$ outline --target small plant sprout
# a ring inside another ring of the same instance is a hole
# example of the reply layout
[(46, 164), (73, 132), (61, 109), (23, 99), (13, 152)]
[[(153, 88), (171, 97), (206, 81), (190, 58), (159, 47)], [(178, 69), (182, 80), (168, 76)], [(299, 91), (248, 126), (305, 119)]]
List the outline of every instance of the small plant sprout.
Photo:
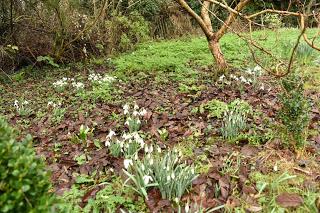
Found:
[(87, 141), (88, 136), (93, 132), (93, 129), (91, 129), (88, 127), (84, 127), (84, 125), (81, 125), (79, 130), (78, 139), (83, 142)]
[(158, 132), (160, 136), (160, 138), (162, 141), (166, 141), (168, 139), (169, 133), (167, 130), (168, 129), (162, 128), (164, 129), (158, 129)]

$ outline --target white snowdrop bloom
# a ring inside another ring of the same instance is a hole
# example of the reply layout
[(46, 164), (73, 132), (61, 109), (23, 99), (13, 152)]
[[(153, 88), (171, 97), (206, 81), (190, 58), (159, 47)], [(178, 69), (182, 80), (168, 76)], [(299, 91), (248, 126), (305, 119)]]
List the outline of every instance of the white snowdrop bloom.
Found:
[(134, 110), (132, 115), (134, 116), (138, 116), (139, 114), (139, 112), (135, 110), (135, 112)]
[(180, 150), (178, 153), (179, 158), (180, 157), (182, 157), (182, 152)]
[(188, 213), (189, 213), (190, 207), (189, 209), (189, 204), (188, 202), (185, 206), (185, 212)]
[(192, 166), (191, 173), (194, 174), (195, 174), (194, 166), (193, 168)]
[(122, 136), (122, 137), (124, 140), (128, 140), (132, 138), (132, 136), (129, 132), (128, 134), (124, 133)]
[(131, 159), (124, 159), (124, 165), (125, 169), (128, 169), (129, 165), (133, 165), (133, 163)]
[(153, 148), (152, 143), (149, 148), (149, 153), (152, 153), (153, 152)]
[(134, 156), (134, 160), (136, 160), (137, 162), (138, 158), (138, 154), (136, 153)]
[(141, 170), (144, 171), (145, 169), (144, 165), (142, 163), (141, 168)]
[(47, 105), (49, 106), (53, 105), (53, 102), (51, 101), (49, 101)]
[(144, 175), (146, 176), (143, 176), (143, 180), (145, 185), (148, 185), (149, 183), (149, 182), (153, 181), (152, 177), (148, 175)]
[(124, 114), (128, 114), (129, 112), (129, 106), (130, 105), (126, 104), (123, 106)]
[(142, 124), (141, 123), (140, 119), (137, 119), (136, 123), (138, 124)]
[(119, 144), (122, 149), (124, 145), (124, 144), (123, 140), (122, 142), (121, 140)]
[(19, 108), (19, 101), (17, 100), (14, 101), (14, 106), (15, 108)]
[(145, 148), (144, 149), (145, 153), (149, 153), (149, 149), (147, 144), (145, 144)]
[(149, 152), (147, 155), (148, 160), (149, 159), (151, 159), (151, 156)]
[(162, 148), (158, 147), (157, 148), (158, 153), (161, 153), (161, 149)]
[(110, 128), (110, 131), (108, 135), (107, 134), (107, 138), (111, 138), (110, 139), (117, 134), (112, 130)]
[(172, 171), (171, 178), (173, 181), (175, 179), (175, 175)]
[(111, 145), (109, 140), (108, 139), (105, 143), (105, 146), (108, 147)]
[(179, 203), (179, 198), (176, 197), (174, 200), (176, 203)]
[(29, 104), (29, 103), (26, 99), (23, 103), (23, 105), (25, 105)]
[(169, 174), (167, 177), (167, 182), (169, 182), (171, 178)]
[(168, 171), (170, 171), (170, 167), (169, 166), (165, 169)]
[(64, 81), (68, 81), (68, 78), (64, 77), (61, 79)]
[(134, 106), (134, 110), (138, 110), (139, 108), (139, 107), (136, 103)]
[(139, 116), (143, 116), (147, 113), (146, 109), (142, 108), (142, 109), (139, 114), (141, 115)]
[(247, 82), (245, 78), (242, 76), (241, 75), (239, 79), (241, 79), (239, 80), (245, 83)]
[(141, 147), (144, 147), (145, 144), (143, 139), (141, 138), (139, 138), (135, 141), (140, 144)]
[(256, 66), (255, 66), (253, 70), (255, 71), (253, 72), (258, 72), (262, 71), (262, 68), (258, 65)]
[(84, 88), (84, 84), (80, 82), (72, 82), (72, 86), (77, 89), (83, 89)]
[(223, 75), (219, 77), (219, 81), (223, 81), (225, 77), (224, 73)]

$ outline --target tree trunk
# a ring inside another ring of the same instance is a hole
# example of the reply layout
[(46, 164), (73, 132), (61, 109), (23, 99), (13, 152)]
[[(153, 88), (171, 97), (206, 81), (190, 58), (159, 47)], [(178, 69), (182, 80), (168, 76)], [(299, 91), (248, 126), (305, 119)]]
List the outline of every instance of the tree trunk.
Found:
[(228, 65), (225, 59), (220, 47), (219, 40), (215, 39), (209, 39), (208, 41), (208, 45), (211, 52), (216, 62), (219, 69), (220, 70), (224, 70), (228, 68)]

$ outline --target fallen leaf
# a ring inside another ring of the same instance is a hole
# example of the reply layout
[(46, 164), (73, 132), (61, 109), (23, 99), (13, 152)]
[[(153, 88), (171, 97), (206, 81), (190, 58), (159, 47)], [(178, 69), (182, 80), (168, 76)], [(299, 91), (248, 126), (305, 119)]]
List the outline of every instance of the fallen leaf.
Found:
[(303, 198), (300, 196), (296, 194), (292, 193), (282, 193), (276, 197), (276, 201), (278, 205), (285, 208), (292, 207), (298, 207), (303, 204)]

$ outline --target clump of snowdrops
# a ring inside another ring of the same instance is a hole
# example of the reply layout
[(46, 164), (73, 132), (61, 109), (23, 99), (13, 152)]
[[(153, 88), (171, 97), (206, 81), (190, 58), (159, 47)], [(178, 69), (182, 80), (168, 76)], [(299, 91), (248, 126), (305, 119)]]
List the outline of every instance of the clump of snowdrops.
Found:
[(197, 177), (194, 167), (182, 162), (182, 154), (176, 149), (170, 150), (166, 152), (162, 153), (160, 148), (158, 147), (154, 149), (152, 146), (146, 146), (145, 153), (145, 157), (140, 160), (136, 155), (133, 159), (124, 159), (124, 165), (125, 167), (124, 172), (128, 177), (127, 182), (131, 181), (131, 188), (132, 188), (147, 200), (148, 200), (147, 190), (151, 187), (156, 187), (160, 190), (162, 198), (174, 201), (178, 203), (185, 192), (191, 185), (193, 180)]
[(141, 126), (141, 122), (140, 118), (144, 116), (148, 112), (143, 108), (140, 109), (136, 103), (132, 109), (128, 103), (123, 106), (123, 113), (126, 117), (125, 126), (128, 128), (129, 132), (123, 132), (118, 138), (116, 133), (112, 129), (107, 136), (105, 144), (108, 148), (110, 153), (115, 157), (119, 157), (122, 156), (126, 157), (130, 157), (137, 153), (140, 150), (144, 148), (145, 144), (143, 139), (139, 132)]

